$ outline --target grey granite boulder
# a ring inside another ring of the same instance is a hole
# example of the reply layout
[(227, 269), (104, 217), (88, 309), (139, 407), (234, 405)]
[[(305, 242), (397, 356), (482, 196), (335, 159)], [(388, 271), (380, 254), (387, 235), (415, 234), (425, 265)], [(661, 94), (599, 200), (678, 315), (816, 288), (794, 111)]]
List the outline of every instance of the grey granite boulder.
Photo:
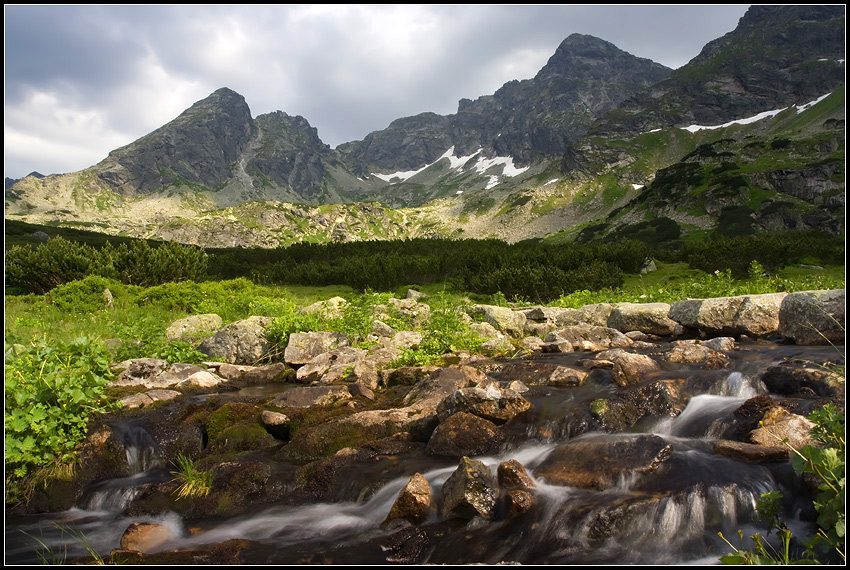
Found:
[(845, 340), (845, 289), (838, 290), (826, 290), (797, 292), (787, 295), (782, 302), (779, 312), (779, 334), (794, 341), (798, 345), (843, 344)]

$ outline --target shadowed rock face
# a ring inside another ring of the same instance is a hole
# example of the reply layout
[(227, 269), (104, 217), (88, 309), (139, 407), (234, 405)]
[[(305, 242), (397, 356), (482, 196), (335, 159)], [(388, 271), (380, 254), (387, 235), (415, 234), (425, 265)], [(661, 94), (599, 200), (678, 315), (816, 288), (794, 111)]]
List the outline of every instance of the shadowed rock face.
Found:
[(331, 149), (319, 139), (317, 129), (309, 124), (307, 120), (300, 116), (292, 117), (281, 111), (257, 116), (256, 123), (262, 133), (262, 141), (253, 159), (249, 161), (247, 170), (251, 172), (253, 168), (280, 186), (292, 188), (305, 197), (312, 198), (321, 191), (321, 183), (326, 171), (324, 162), (330, 159)]

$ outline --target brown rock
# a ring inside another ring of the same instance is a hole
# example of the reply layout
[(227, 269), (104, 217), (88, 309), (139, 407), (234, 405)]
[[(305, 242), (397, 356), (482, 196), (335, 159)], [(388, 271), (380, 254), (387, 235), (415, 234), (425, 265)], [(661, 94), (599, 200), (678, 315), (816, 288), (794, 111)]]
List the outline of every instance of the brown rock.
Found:
[(760, 423), (760, 427), (752, 431), (749, 438), (752, 443), (764, 446), (775, 446), (784, 447), (783, 442), (787, 440), (787, 444), (797, 449), (814, 443), (810, 436), (810, 431), (816, 425), (803, 416), (793, 414), (782, 407), (778, 406), (768, 410)]
[(621, 386), (626, 386), (639, 383), (647, 379), (654, 373), (660, 370), (658, 363), (649, 356), (639, 354), (631, 353), (621, 349), (611, 349), (603, 352), (597, 355), (597, 359), (611, 361), (613, 364), (613, 378), (616, 383)]
[(497, 426), (490, 421), (465, 412), (458, 412), (439, 425), (435, 429), (428, 442), (426, 450), (429, 454), (452, 457), (473, 456), (497, 453), (503, 444), (503, 436), (497, 430)]
[(462, 411), (470, 413), (490, 421), (498, 425), (503, 424), (517, 415), (531, 408), (531, 403), (519, 394), (510, 389), (503, 389), (495, 383), (482, 383), (483, 385), (458, 389), (442, 400), (437, 407), (438, 418), (443, 421), (450, 416)]
[(506, 518), (510, 518), (522, 512), (529, 510), (534, 504), (534, 499), (532, 494), (527, 491), (520, 489), (516, 489), (507, 492), (504, 497), (505, 509), (505, 514)]
[(672, 448), (663, 438), (653, 435), (622, 435), (617, 437), (585, 437), (571, 441), (556, 447), (538, 467), (534, 469), (534, 475), (551, 484), (573, 486), (588, 489), (604, 490), (617, 484), (621, 476), (634, 472), (651, 472), (672, 455)]
[(787, 448), (774, 446), (765, 446), (727, 440), (717, 440), (712, 447), (715, 454), (733, 458), (751, 463), (774, 462), (783, 462), (788, 460), (789, 456), (789, 451)]
[(147, 553), (153, 552), (167, 542), (172, 538), (171, 532), (166, 526), (153, 523), (132, 523), (125, 531), (120, 540), (120, 548), (124, 550), (129, 550)]
[(532, 488), (537, 485), (525, 469), (523, 465), (516, 460), (513, 459), (500, 463), (497, 469), (497, 478), (500, 488), (507, 491), (515, 490), (519, 489), (524, 490)]
[(432, 500), (431, 488), (424, 476), (416, 472), (405, 487), (401, 490), (384, 523), (397, 519), (404, 519), (412, 523), (417, 524), (427, 521), (434, 508)]
[(471, 519), (477, 516), (489, 519), (496, 504), (496, 480), (485, 465), (481, 461), (471, 460), (467, 457), (462, 457), (459, 466), (446, 481), (442, 488), (443, 503), (441, 509), (441, 516), (445, 519), (456, 518)]

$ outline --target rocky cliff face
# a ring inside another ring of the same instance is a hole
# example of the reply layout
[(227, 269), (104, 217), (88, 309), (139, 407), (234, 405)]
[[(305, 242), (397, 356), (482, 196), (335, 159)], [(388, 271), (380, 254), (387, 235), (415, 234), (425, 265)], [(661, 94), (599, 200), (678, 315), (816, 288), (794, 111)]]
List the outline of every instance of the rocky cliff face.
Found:
[(234, 164), (257, 130), (244, 97), (229, 89), (222, 88), (195, 104), (170, 123), (126, 146), (112, 151), (107, 158), (98, 165), (98, 177), (125, 197), (152, 192), (170, 184), (186, 182), (214, 189), (225, 183), (232, 177)]
[(325, 163), (334, 160), (331, 149), (319, 139), (317, 131), (301, 116), (292, 117), (280, 111), (258, 116), (256, 122), (259, 134), (254, 145), (258, 147), (248, 162), (246, 168), (255, 185), (261, 185), (270, 181), (282, 187), (288, 187), (305, 198), (314, 198), (321, 190), (321, 183), (326, 172)]
[(731, 120), (752, 116), (765, 111), (805, 103), (834, 90), (845, 83), (845, 6), (753, 6), (745, 14), (734, 31), (707, 44), (697, 57), (662, 81), (628, 99), (594, 128), (594, 133), (634, 133), (673, 126), (700, 125), (718, 125)]
[(444, 116), (427, 113), (395, 121), (385, 130), (371, 133), (363, 140), (341, 145), (338, 149), (355, 170), (362, 170), (367, 165), (391, 171), (411, 170), (432, 162), (453, 145), (458, 156), (469, 156), (481, 147), (496, 156), (510, 156), (522, 163), (562, 154), (568, 143), (584, 133), (593, 121), (634, 93), (666, 77), (671, 71), (662, 65), (628, 54), (610, 43), (591, 36), (574, 34), (565, 39), (547, 63), (533, 79), (508, 82), (495, 93), (475, 100), (461, 99), (456, 115)]

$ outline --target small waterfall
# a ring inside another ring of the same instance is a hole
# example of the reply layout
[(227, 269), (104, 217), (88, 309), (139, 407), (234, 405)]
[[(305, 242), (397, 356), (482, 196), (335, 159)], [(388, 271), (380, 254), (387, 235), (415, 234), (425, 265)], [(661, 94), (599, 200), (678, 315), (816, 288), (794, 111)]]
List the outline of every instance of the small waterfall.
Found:
[(113, 431), (119, 437), (125, 446), (128, 465), (132, 474), (138, 474), (160, 466), (160, 459), (156, 449), (156, 444), (148, 431), (144, 428), (134, 423), (126, 422), (121, 422), (113, 425)]
[(677, 417), (660, 419), (655, 425), (653, 431), (657, 433), (683, 437), (712, 438), (725, 438), (724, 432), (731, 421), (732, 413), (749, 398), (768, 393), (763, 383), (759, 380), (749, 378), (739, 372), (732, 372), (713, 390), (718, 393), (701, 394), (691, 398), (685, 408)]
[(735, 371), (730, 373), (721, 389), (720, 395), (746, 399), (767, 393), (766, 387), (762, 381), (748, 378), (738, 371)]
[(143, 485), (162, 478), (156, 471), (162, 464), (154, 441), (149, 432), (141, 426), (131, 422), (116, 422), (112, 427), (114, 434), (124, 443), (127, 462), (130, 476), (103, 481), (93, 486), (84, 496), (81, 502), (81, 507), (86, 510), (93, 511), (120, 512), (129, 507), (141, 491)]

